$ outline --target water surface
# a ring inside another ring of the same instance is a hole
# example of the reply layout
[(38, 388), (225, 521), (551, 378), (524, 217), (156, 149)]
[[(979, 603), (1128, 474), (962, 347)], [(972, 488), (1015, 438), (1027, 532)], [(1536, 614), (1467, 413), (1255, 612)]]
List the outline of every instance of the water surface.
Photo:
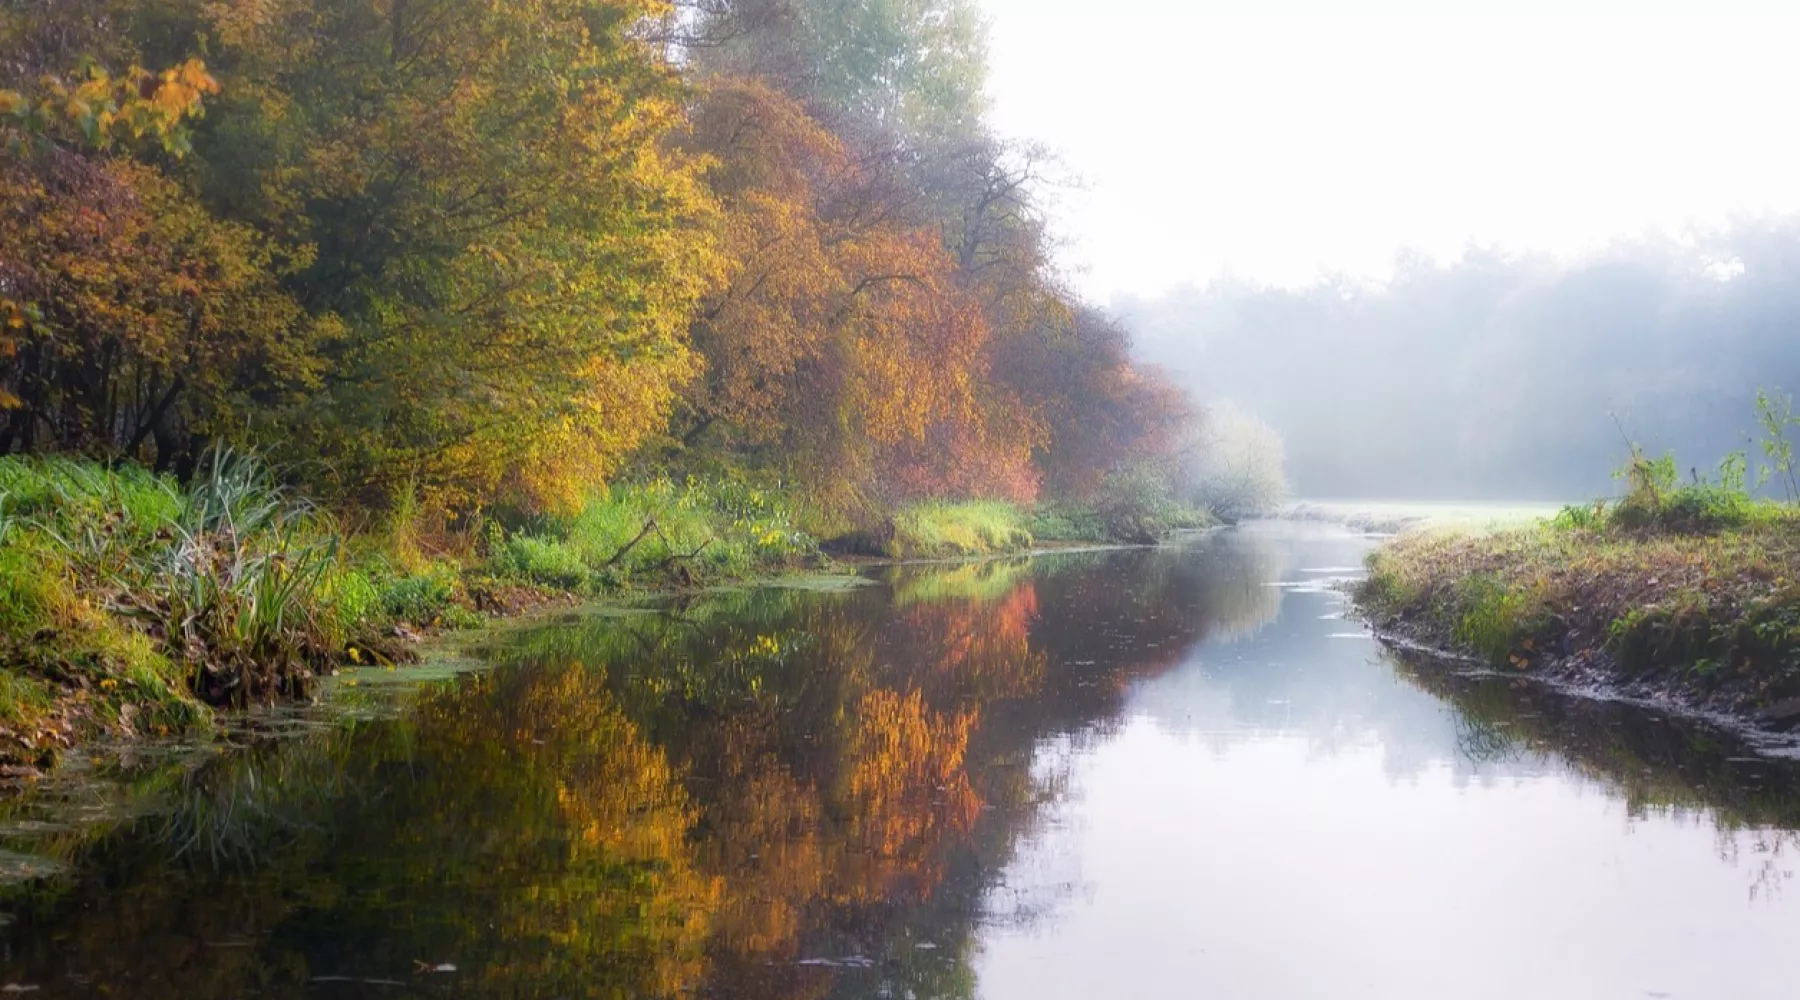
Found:
[(1790, 885), (1800, 817), (1800, 775), (1716, 733), (1625, 706), (1564, 698), (1512, 678), (1459, 677), (1392, 659), (1345, 617), (1335, 584), (1356, 573), (1370, 541), (1333, 528), (1267, 525), (1169, 547), (885, 572), (851, 591), (749, 589), (640, 613), (569, 616), (500, 635), (479, 652), (480, 669), (400, 690), (342, 689), (332, 716), (291, 719), (292, 734), (221, 752), (106, 763), (120, 778), (8, 806), (0, 849), (50, 875), (0, 887), (0, 982), (44, 997), (972, 997), (1013, 1000), (1065, 997), (1794, 997), (1800, 976), (1800, 891)]

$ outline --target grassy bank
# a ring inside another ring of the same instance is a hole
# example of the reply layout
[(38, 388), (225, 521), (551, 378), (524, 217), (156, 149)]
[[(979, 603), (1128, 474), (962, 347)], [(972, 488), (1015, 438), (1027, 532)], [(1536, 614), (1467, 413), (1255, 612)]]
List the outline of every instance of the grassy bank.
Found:
[[(288, 491), (254, 460), (221, 454), (185, 485), (131, 466), (112, 468), (76, 461), (0, 458), (0, 769), (27, 771), (49, 764), (58, 750), (100, 736), (205, 729), (216, 708), (306, 697), (315, 677), (343, 665), (406, 660), (420, 631), (460, 627), (559, 597), (594, 599), (637, 592), (679, 589), (829, 567), (818, 539), (830, 524), (790, 493), (737, 482), (646, 481), (595, 495), (576, 514), (473, 519), (450, 530), (401, 513), (356, 528)], [(1120, 523), (1144, 531), (1148, 515), (1126, 523), (1114, 512), (1029, 511), (1006, 503), (927, 502), (898, 509), (860, 537), (873, 555), (903, 559), (983, 556), (1028, 551), (1043, 528), (1057, 540), (1115, 541)]]
[(594, 498), (575, 516), (477, 525), (457, 534), (427, 530), (401, 516), (358, 530), (286, 491), (256, 461), (220, 455), (186, 486), (128, 465), (116, 469), (65, 460), (0, 459), (0, 768), (27, 770), (47, 764), (60, 749), (94, 737), (202, 729), (218, 707), (305, 697), (317, 674), (347, 664), (407, 659), (419, 630), (467, 625), (562, 594), (592, 597), (634, 589), (686, 586), (819, 566), (817, 546), (796, 524), (784, 500), (749, 488), (648, 483)]
[(945, 558), (1020, 552), (1030, 549), (1036, 541), (1029, 527), (1029, 514), (1014, 505), (988, 501), (954, 502), (936, 501), (912, 505), (896, 513), (892, 519), (896, 535), (888, 554), (896, 558)]
[(1502, 670), (1558, 676), (1788, 729), (1800, 722), (1800, 512), (1792, 506), (1750, 498), (1739, 477), (1677, 485), (1671, 464), (1639, 460), (1630, 469), (1631, 491), (1623, 501), (1572, 509), (1529, 527), (1489, 532), (1420, 532), (1403, 536), (1376, 553), (1355, 598), (1379, 630), (1474, 656)]
[(1084, 502), (1048, 501), (1028, 508), (997, 501), (928, 501), (905, 506), (884, 519), (875, 528), (832, 534), (825, 548), (840, 554), (904, 560), (959, 558), (1022, 553), (1040, 545), (1111, 544), (1154, 544), (1174, 532), (1211, 526), (1214, 522), (1204, 510), (1175, 500), (1162, 482), (1129, 478), (1107, 484)]

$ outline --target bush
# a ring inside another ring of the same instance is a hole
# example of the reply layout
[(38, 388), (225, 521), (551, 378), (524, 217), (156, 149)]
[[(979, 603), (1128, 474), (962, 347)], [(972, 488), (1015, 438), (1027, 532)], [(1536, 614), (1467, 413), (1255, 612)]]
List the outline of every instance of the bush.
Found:
[(1206, 510), (1179, 501), (1167, 478), (1151, 470), (1141, 468), (1115, 474), (1108, 478), (1096, 498), (1094, 506), (1107, 540), (1145, 544), (1153, 544), (1171, 532), (1186, 528), (1203, 527), (1212, 521)]
[(497, 569), (508, 576), (543, 586), (571, 590), (584, 590), (590, 579), (589, 568), (573, 548), (557, 541), (531, 537), (515, 537), (507, 542), (495, 561)]
[(471, 624), (475, 620), (456, 603), (458, 592), (458, 578), (455, 568), (446, 564), (433, 564), (420, 573), (389, 578), (374, 588), (379, 615), (391, 620), (418, 625), (429, 625), (447, 621), (453, 624)]
[(1229, 523), (1270, 513), (1288, 497), (1288, 485), (1285, 473), (1285, 445), (1279, 433), (1258, 418), (1232, 405), (1222, 404), (1211, 408), (1199, 431), (1200, 439), (1190, 444), (1187, 466), (1183, 473), (1186, 497), (1221, 521)]
[(1742, 528), (1755, 522), (1777, 520), (1787, 515), (1790, 509), (1769, 501), (1756, 499), (1746, 486), (1746, 459), (1740, 452), (1726, 457), (1713, 480), (1692, 471), (1688, 483), (1681, 482), (1672, 455), (1652, 460), (1634, 446), (1630, 460), (1614, 476), (1627, 482), (1627, 493), (1618, 500), (1564, 507), (1549, 523), (1557, 531), (1619, 531), (1638, 534), (1708, 535)]
[(1742, 454), (1729, 456), (1721, 466), (1718, 481), (1710, 481), (1695, 473), (1691, 483), (1681, 485), (1672, 455), (1652, 461), (1635, 447), (1630, 460), (1618, 475), (1629, 483), (1627, 495), (1611, 510), (1610, 524), (1629, 530), (1658, 530), (1679, 533), (1709, 533), (1745, 524), (1754, 504), (1744, 486), (1745, 463)]

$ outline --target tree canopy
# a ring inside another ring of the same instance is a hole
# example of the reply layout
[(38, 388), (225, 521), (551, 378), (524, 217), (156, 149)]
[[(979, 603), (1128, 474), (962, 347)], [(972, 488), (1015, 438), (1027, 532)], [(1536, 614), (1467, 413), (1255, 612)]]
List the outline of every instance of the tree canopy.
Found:
[(1132, 366), (1119, 333), (1073, 300), (1051, 266), (1041, 203), (1044, 155), (999, 139), (984, 120), (985, 32), (969, 0), (750, 0), (675, 6), (662, 0), (541, 0), (499, 7), (470, 0), (84, 0), (74, 5), (12, 7), (0, 20), (0, 120), (0, 452), (68, 451), (183, 470), (215, 444), (256, 448), (324, 497), (376, 508), (408, 495), (447, 511), (498, 503), (533, 509), (568, 507), (621, 474), (731, 469), (782, 477), (845, 513), (921, 497), (1035, 498), (1045, 489), (1078, 495), (1169, 442), (1188, 409), (1156, 374)]

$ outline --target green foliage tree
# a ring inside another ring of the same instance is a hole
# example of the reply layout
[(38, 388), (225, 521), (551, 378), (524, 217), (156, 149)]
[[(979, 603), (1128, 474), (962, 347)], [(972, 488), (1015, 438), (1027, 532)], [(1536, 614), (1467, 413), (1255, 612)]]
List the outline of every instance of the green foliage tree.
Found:
[(333, 346), (325, 390), (295, 417), (300, 458), (317, 458), (335, 492), (381, 494), (413, 482), (444, 503), (508, 494), (537, 505), (568, 501), (615, 470), (627, 452), (658, 426), (691, 367), (683, 336), (693, 304), (723, 272), (708, 231), (710, 202), (693, 162), (663, 145), (682, 113), (681, 82), (639, 28), (663, 8), (653, 0), (561, 0), (502, 8), (466, 0), (359, 4), (330, 0), (291, 0), (272, 4), (210, 5), (193, 10), (188, 33), (216, 38), (227, 96), (195, 142), (205, 166), (195, 178), (210, 203), (316, 253), (288, 284), (312, 314), (341, 317), (345, 335)]

